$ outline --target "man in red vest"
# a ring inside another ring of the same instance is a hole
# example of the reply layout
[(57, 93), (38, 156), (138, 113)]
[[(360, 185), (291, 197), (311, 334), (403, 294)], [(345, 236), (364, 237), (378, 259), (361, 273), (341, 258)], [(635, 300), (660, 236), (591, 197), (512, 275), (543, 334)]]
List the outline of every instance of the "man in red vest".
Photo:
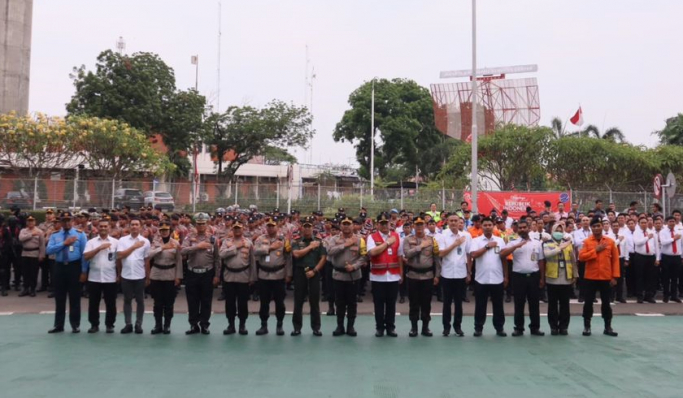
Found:
[(367, 248), (371, 264), (370, 272), (376, 324), (376, 337), (382, 337), (386, 329), (386, 334), (391, 337), (397, 337), (395, 330), (395, 322), (396, 302), (399, 286), (402, 281), (402, 265), (399, 255), (400, 238), (396, 232), (390, 230), (388, 213), (381, 213), (377, 218), (378, 230), (367, 237)]

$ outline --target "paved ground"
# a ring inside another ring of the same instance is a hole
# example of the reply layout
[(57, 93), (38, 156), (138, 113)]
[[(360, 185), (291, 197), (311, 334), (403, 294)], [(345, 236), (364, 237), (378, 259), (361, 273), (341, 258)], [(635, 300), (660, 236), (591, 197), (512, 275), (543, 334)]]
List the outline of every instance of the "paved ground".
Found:
[[(25, 313), (39, 313), (47, 311), (54, 311), (54, 300), (47, 298), (47, 293), (38, 293), (38, 297), (18, 297), (18, 292), (12, 291), (8, 297), (0, 297), (0, 312)], [(627, 304), (613, 303), (612, 307), (615, 314), (626, 314), (631, 315), (642, 314), (683, 315), (683, 304), (673, 303), (641, 304), (637, 304), (635, 300), (629, 299)], [(369, 292), (364, 298), (364, 302), (359, 303), (359, 314), (373, 314), (372, 296)], [(175, 308), (177, 313), (186, 313), (187, 309), (184, 291), (180, 291)], [(215, 290), (213, 310), (220, 313), (224, 312), (223, 302), (218, 302), (219, 290)], [(583, 305), (572, 299), (571, 312), (575, 315), (580, 315)], [(464, 303), (464, 313), (469, 316), (474, 314), (474, 302), (473, 297), (470, 303)], [(288, 291), (286, 302), (287, 311), (291, 311), (293, 307), (293, 291)], [(408, 314), (408, 300), (403, 304), (397, 303), (397, 312), (401, 314)], [(434, 296), (432, 304), (432, 313), (441, 313), (441, 305)], [(251, 313), (258, 313), (259, 302), (249, 301), (249, 309)], [(508, 302), (505, 306), (506, 315), (513, 315), (513, 304)], [(152, 311), (152, 301), (151, 296), (146, 302), (147, 311)], [(120, 312), (122, 308), (122, 296), (118, 295), (118, 308)], [(547, 313), (547, 306), (541, 302), (541, 313)], [(321, 309), (324, 313), (327, 308), (327, 302), (321, 302)], [(87, 299), (83, 299), (83, 309), (87, 310)], [(599, 314), (599, 304), (595, 304), (595, 311)], [(274, 305), (271, 303), (271, 311), (274, 311)], [(308, 312), (306, 304), (303, 311)], [(101, 303), (102, 311), (105, 304)]]
[[(176, 327), (170, 336), (70, 333), (50, 336), (44, 332), (51, 321), (51, 315), (21, 314), (0, 317), (0, 361), (3, 365), (0, 380), (3, 397), (59, 398), (108, 397), (178, 397), (215, 396), (273, 398), (343, 397), (382, 398), (421, 397), (475, 397), (536, 398), (559, 397), (679, 398), (683, 389), (680, 332), (683, 318), (619, 316), (614, 323), (621, 336), (612, 338), (598, 334), (591, 337), (580, 337), (581, 319), (572, 319), (569, 336), (504, 338), (495, 337), (489, 324), (483, 338), (465, 337), (408, 338), (408, 322), (398, 322), (399, 338), (376, 338), (372, 335), (373, 321), (371, 315), (358, 318), (359, 337), (332, 338), (329, 332), (333, 327), (333, 319), (323, 318), (324, 337), (317, 338), (307, 333), (299, 337), (253, 336), (259, 320), (249, 317), (250, 336), (225, 336), (215, 332), (209, 336), (185, 336)], [(185, 325), (183, 314), (177, 320)]]

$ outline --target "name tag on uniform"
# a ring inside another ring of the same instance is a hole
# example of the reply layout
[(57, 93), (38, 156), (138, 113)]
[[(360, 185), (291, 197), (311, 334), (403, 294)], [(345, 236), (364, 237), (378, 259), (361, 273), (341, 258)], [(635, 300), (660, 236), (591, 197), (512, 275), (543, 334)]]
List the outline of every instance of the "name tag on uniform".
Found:
[(532, 252), (531, 255), (531, 261), (537, 261), (537, 256), (535, 252)]
[(267, 262), (270, 262), (270, 257), (268, 254), (266, 257), (265, 255), (265, 260), (263, 261)]
[(389, 255), (393, 255), (393, 250), (390, 248), (387, 249), (387, 254)]
[(74, 252), (74, 247), (72, 244), (70, 247), (69, 245), (69, 250), (70, 252)]
[(565, 260), (564, 259), (560, 259), (562, 260), (559, 260), (558, 264), (560, 268), (565, 268), (566, 264)]
[(494, 253), (499, 254), (500, 252), (500, 248), (499, 246), (495, 246), (494, 249)]
[(458, 247), (456, 253), (458, 254), (456, 255), (461, 255), (462, 253), (462, 248), (460, 247)]

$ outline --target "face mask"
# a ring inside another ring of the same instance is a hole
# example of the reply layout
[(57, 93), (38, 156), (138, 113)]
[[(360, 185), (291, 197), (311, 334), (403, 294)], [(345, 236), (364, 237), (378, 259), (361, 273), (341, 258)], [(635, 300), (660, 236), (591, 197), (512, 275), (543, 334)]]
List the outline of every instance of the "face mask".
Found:
[(553, 232), (552, 236), (553, 236), (554, 239), (558, 241), (563, 239), (564, 235), (562, 232)]

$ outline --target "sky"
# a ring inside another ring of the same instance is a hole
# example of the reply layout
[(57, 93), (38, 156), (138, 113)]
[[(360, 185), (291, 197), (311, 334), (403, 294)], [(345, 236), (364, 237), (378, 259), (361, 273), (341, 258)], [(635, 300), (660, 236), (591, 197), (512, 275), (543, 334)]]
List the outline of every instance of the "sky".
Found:
[[(93, 69), (98, 54), (105, 49), (115, 49), (118, 37), (124, 37), (127, 53), (154, 52), (174, 69), (178, 88), (185, 89), (195, 86), (195, 66), (190, 63), (191, 55), (199, 55), (199, 90), (215, 108), (220, 97), (220, 110), (232, 105), (262, 106), (274, 99), (312, 106), (316, 133), (310, 150), (295, 150), (300, 163), (355, 164), (355, 151), (351, 143), (335, 143), (331, 134), (348, 106), (349, 93), (373, 78), (411, 78), (423, 86), (450, 81), (439, 79), (439, 71), (472, 68), (471, 0), (275, 0), (221, 1), (220, 86), (218, 82), (218, 62), (219, 0), (34, 0), (29, 111), (61, 116), (75, 89), (69, 75), (75, 65)], [(542, 125), (548, 125), (554, 116), (567, 120), (581, 105), (586, 123), (595, 125), (602, 131), (614, 126), (620, 128), (630, 143), (652, 146), (657, 144), (651, 133), (664, 127), (665, 119), (683, 111), (683, 36), (679, 18), (683, 13), (683, 0), (638, 1), (634, 0), (478, 0), (477, 5), (477, 63), (480, 68), (537, 63)], [(305, 83), (307, 46), (309, 65), (315, 72), (312, 97)]]

